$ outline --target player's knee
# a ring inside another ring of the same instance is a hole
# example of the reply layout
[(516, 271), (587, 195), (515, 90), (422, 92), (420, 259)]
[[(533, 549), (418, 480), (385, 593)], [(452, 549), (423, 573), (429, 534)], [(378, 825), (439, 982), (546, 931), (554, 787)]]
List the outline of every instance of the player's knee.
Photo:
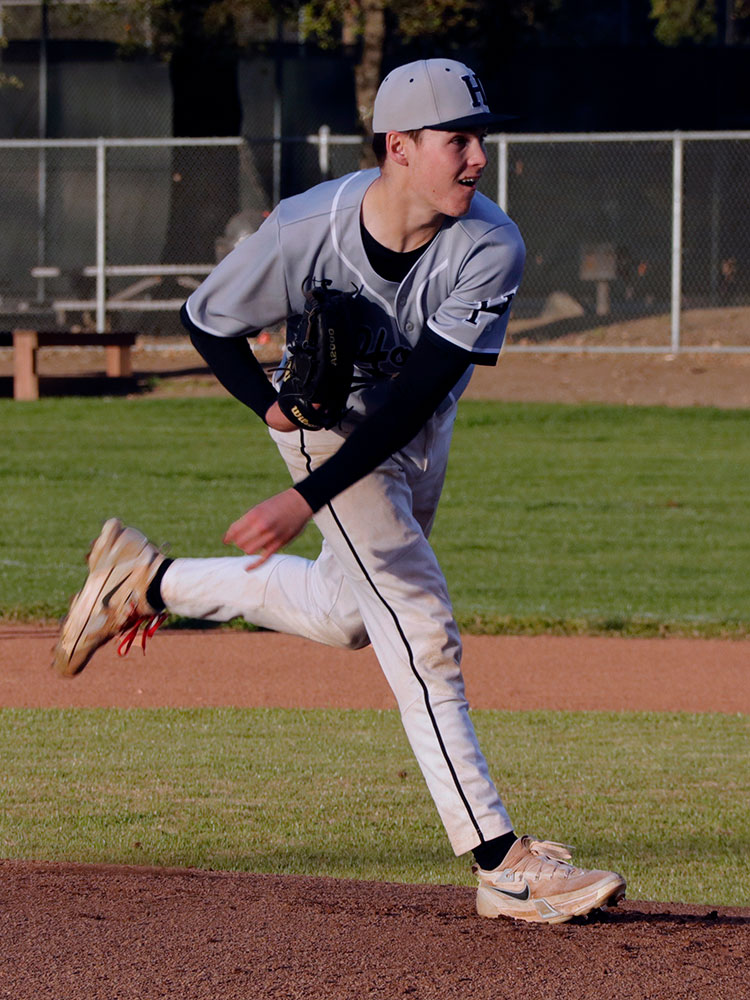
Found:
[(352, 624), (349, 628), (343, 631), (344, 642), (341, 644), (346, 648), (352, 650), (362, 649), (370, 644), (370, 639), (364, 626), (360, 623), (356, 625)]

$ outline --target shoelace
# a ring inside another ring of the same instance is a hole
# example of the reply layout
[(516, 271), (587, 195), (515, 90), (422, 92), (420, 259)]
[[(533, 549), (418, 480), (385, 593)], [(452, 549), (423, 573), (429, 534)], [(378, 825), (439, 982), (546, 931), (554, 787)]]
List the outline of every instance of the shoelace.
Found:
[(568, 869), (572, 872), (575, 868), (569, 863), (572, 848), (566, 845), (555, 842), (529, 840), (526, 846), (530, 853), (535, 857), (538, 867), (538, 874), (550, 869)]
[(168, 617), (166, 611), (152, 616), (141, 616), (128, 623), (121, 634), (123, 636), (117, 649), (118, 655), (123, 657), (127, 655), (137, 635), (139, 628), (144, 625), (141, 641), (142, 650), (145, 656), (147, 638), (151, 638)]
[(527, 845), (529, 850), (536, 855), (543, 855), (548, 858), (565, 861), (572, 858), (571, 853), (572, 849), (570, 846), (555, 842), (530, 840)]

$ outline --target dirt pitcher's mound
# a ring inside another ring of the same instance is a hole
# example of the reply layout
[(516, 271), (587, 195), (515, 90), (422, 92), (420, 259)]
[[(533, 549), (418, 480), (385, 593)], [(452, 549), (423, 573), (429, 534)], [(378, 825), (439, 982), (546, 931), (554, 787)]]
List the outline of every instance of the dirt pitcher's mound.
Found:
[(481, 919), (475, 913), (473, 890), (448, 886), (400, 885), (265, 875), (10, 863), (0, 863), (0, 901), (3, 912), (3, 948), (0, 957), (0, 996), (19, 1000), (158, 1000), (259, 1000), (265, 998), (320, 1000), (361, 1000), (366, 997), (430, 1000), (582, 1000), (602, 996), (620, 1000), (734, 999), (746, 995), (750, 917), (736, 910), (629, 902), (589, 922), (551, 927)]

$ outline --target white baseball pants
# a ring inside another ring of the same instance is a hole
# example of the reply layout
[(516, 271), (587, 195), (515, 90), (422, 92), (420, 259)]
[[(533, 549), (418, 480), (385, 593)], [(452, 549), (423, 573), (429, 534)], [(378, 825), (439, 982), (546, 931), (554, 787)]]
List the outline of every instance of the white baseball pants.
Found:
[[(460, 666), (461, 643), (442, 571), (427, 540), (443, 484), (456, 407), (432, 419), (409, 446), (325, 506), (314, 517), (324, 539), (320, 556), (313, 561), (290, 555), (275, 555), (258, 568), (247, 573), (248, 556), (200, 559), (175, 559), (162, 580), (162, 596), (169, 611), (182, 616), (222, 621), (237, 617), (273, 630), (303, 636), (333, 646), (357, 649), (371, 642), (389, 684), (396, 697), (405, 731), (456, 854), (463, 854), (483, 842), (511, 831), (512, 825), (491, 779), (470, 718)], [(302, 479), (338, 448), (342, 438), (332, 431), (272, 433), (295, 482)]]

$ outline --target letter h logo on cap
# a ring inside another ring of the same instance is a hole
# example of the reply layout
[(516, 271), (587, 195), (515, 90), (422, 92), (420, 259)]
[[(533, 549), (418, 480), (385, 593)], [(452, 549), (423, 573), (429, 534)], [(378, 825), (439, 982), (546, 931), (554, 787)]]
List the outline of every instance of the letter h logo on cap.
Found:
[(466, 75), (461, 77), (468, 89), (472, 102), (472, 106), (476, 108), (488, 106), (485, 92), (480, 80), (474, 75)]

